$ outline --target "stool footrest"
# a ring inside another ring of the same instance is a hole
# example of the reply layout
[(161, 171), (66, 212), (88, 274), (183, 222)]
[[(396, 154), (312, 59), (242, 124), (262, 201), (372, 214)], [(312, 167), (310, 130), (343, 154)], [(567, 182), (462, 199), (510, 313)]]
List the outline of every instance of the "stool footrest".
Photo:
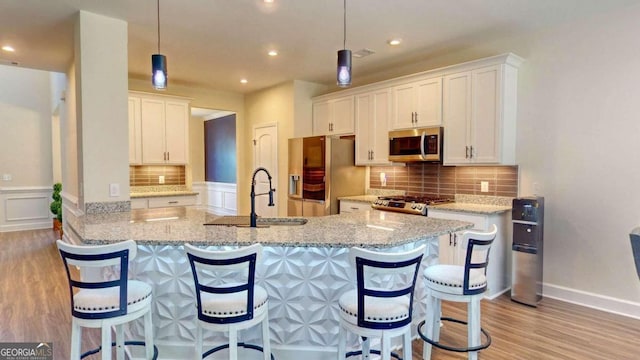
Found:
[[(358, 355), (362, 355), (362, 350), (357, 350), (359, 351), (354, 351), (346, 353), (345, 358), (349, 358), (349, 357)], [(391, 356), (392, 357), (398, 360), (403, 360), (397, 353), (393, 353), (392, 351)], [(370, 352), (371, 353), (379, 355), (381, 355), (381, 351), (379, 350), (371, 349)], [(407, 359), (410, 360), (412, 359)]]
[[(99, 347), (95, 349), (91, 350), (90, 350), (82, 354), (80, 357), (82, 359), (86, 357), (97, 353), (101, 351), (102, 351), (102, 346)], [(126, 346), (130, 345), (137, 346), (144, 346), (146, 345), (144, 341), (125, 341), (124, 344)], [(154, 352), (152, 360), (157, 360), (158, 356), (158, 350), (156, 346), (154, 344)], [(116, 346), (116, 342), (112, 342), (112, 347)]]
[[(202, 354), (202, 359), (203, 359), (216, 352), (224, 349), (229, 348), (229, 344), (227, 343), (211, 349)], [(265, 352), (264, 351), (263, 347), (257, 346), (259, 345), (248, 344), (241, 342), (240, 341), (237, 345), (245, 348), (250, 349), (256, 350), (261, 352)], [(270, 354), (271, 360), (275, 360), (274, 354)]]
[[(486, 337), (486, 341), (478, 346), (461, 348), (442, 344), (440, 342), (434, 341), (426, 337), (423, 333), (422, 329), (425, 324), (424, 320), (417, 325), (417, 331), (422, 340), (434, 346), (448, 351), (459, 352), (468, 352), (479, 351), (488, 348), (491, 344), (491, 336), (487, 331), (480, 327), (481, 333)], [(448, 317), (443, 317), (439, 320), (444, 321), (448, 321), (466, 325), (468, 325), (468, 323), (464, 321)]]

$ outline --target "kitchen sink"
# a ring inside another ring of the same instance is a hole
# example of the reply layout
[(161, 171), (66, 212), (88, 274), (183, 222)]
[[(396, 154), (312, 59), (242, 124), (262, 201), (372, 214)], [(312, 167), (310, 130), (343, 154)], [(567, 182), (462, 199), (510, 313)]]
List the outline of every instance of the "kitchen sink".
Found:
[[(306, 224), (308, 220), (304, 218), (285, 217), (279, 218), (264, 218), (258, 217), (256, 221), (257, 227), (282, 226), (298, 226)], [(227, 226), (246, 227), (250, 226), (250, 216), (221, 216), (203, 225)]]

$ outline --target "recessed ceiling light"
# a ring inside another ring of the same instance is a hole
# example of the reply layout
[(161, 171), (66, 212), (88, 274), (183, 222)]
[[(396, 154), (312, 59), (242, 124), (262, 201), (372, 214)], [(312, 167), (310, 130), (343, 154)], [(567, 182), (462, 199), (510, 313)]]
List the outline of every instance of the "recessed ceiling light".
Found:
[(275, 50), (270, 50), (268, 53), (268, 55), (274, 57), (272, 56), (277, 56), (278, 54), (279, 53)]
[(402, 40), (400, 39), (392, 39), (388, 41), (388, 44), (392, 46), (395, 46), (400, 44)]
[(249, 83), (248, 82), (248, 80), (246, 79), (242, 79), (239, 81), (243, 84)]
[(2, 47), (2, 51), (3, 50), (7, 52), (15, 52), (15, 50), (12, 46), (6, 45)]
[(269, 3), (274, 3), (274, 0), (262, 0), (265, 2), (263, 3), (271, 4)]

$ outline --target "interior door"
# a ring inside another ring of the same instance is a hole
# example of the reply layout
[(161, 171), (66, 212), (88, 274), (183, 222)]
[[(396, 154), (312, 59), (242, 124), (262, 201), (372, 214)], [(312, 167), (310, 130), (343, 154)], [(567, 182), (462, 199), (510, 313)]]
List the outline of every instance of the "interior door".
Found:
[[(277, 166), (278, 162), (277, 149), (277, 124), (258, 126), (254, 128), (254, 170), (259, 167), (263, 167), (267, 169), (272, 177), (272, 186), (278, 190), (274, 195), (275, 206), (271, 207), (268, 206), (268, 195), (256, 196), (255, 201), (257, 215), (264, 217), (275, 217), (278, 215), (279, 201), (277, 201), (279, 190), (286, 193), (286, 189), (277, 189), (278, 181), (278, 171)], [(256, 177), (256, 185), (255, 190), (256, 194), (268, 193), (269, 189), (269, 181), (267, 175), (261, 170)]]

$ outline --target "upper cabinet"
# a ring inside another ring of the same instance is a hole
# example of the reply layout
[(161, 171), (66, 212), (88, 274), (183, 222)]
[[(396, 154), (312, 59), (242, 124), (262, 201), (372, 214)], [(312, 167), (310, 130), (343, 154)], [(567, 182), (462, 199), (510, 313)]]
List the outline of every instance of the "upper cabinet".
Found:
[(451, 74), (444, 76), (443, 94), (444, 156), (444, 165), (485, 164), (496, 164), (511, 165), (515, 164), (515, 159), (517, 68), (507, 63), (501, 63)]
[(442, 124), (442, 76), (428, 78), (400, 85), (393, 87), (393, 97), (394, 101), (392, 130), (420, 127), (439, 126)]
[[(130, 164), (139, 164), (152, 165), (165, 164), (182, 165), (188, 163), (188, 133), (189, 111), (189, 100), (181, 98), (131, 92), (129, 97), (130, 135)], [(130, 124), (136, 120), (132, 113), (136, 115), (135, 106), (139, 102), (140, 134), (131, 135), (131, 129), (136, 127)], [(141, 154), (139, 158), (133, 157), (138, 148)], [(131, 162), (132, 158), (136, 162)]]
[(139, 97), (129, 97), (128, 100), (129, 132), (129, 163), (132, 165), (140, 165), (142, 161), (141, 126), (141, 102)]
[(354, 95), (315, 101), (313, 103), (313, 136), (326, 135), (349, 135), (354, 134)]
[(356, 108), (355, 165), (389, 165), (388, 154), (389, 145), (388, 128), (389, 119), (391, 114), (391, 91), (388, 89), (381, 89), (362, 94), (356, 95)]

